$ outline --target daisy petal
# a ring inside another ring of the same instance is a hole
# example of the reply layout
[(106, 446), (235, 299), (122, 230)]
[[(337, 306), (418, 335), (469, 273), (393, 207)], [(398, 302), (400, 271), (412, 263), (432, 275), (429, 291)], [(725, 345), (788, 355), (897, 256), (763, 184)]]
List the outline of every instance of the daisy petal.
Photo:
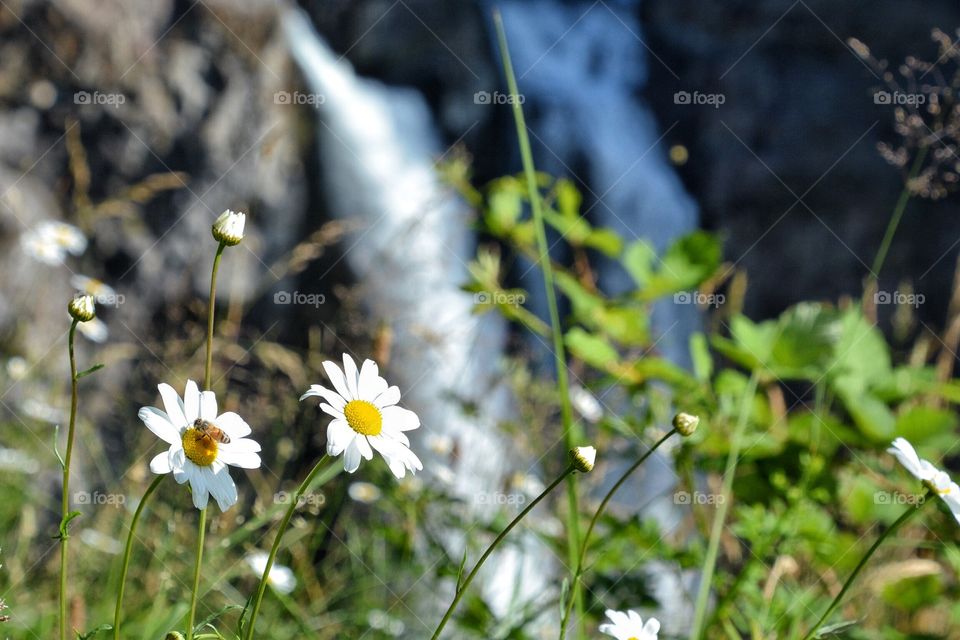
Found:
[(380, 395), (387, 386), (386, 382), (379, 374), (378, 365), (373, 361), (368, 359), (364, 361), (359, 373), (358, 390), (360, 399), (371, 400)]
[(329, 361), (324, 361), (322, 366), (338, 394), (348, 401), (353, 399), (350, 395), (343, 373), (336, 363)]
[(232, 439), (238, 439), (243, 438), (251, 433), (251, 428), (239, 415), (234, 412), (227, 412), (215, 417), (215, 424), (219, 427)]
[(394, 405), (400, 400), (401, 395), (398, 386), (391, 386), (374, 398), (373, 403), (379, 408), (383, 408)]
[(188, 424), (184, 415), (184, 407), (183, 402), (172, 386), (162, 382), (158, 387), (165, 410), (170, 421), (175, 427), (182, 428)]
[(358, 399), (358, 381), (359, 375), (356, 364), (351, 356), (347, 354), (343, 354), (344, 374), (347, 387), (350, 393), (350, 399)]
[(332, 420), (328, 426), (327, 431), (327, 450), (329, 455), (334, 456), (340, 455), (351, 443), (356, 434), (347, 424), (344, 420)]
[(215, 421), (217, 417), (217, 403), (215, 395), (213, 391), (206, 390), (200, 393), (200, 402), (199, 417), (205, 420), (211, 421)]
[(361, 459), (361, 454), (360, 449), (357, 443), (358, 438), (354, 438), (349, 444), (344, 451), (344, 468), (346, 472), (353, 473), (358, 469)]
[(166, 451), (155, 456), (151, 461), (149, 466), (152, 472), (159, 475), (170, 473), (172, 470), (169, 451)]
[(325, 387), (315, 384), (305, 393), (300, 398), (301, 401), (308, 397), (320, 397), (327, 401), (330, 405), (339, 410), (342, 411), (347, 402), (340, 394)]
[(184, 414), (187, 424), (192, 424), (200, 415), (200, 393), (195, 381), (188, 380), (186, 386), (184, 396)]
[(381, 409), (384, 422), (388, 422), (402, 431), (412, 430), (420, 427), (420, 420), (415, 412), (396, 406), (389, 406)]
[(151, 431), (157, 436), (169, 444), (174, 445), (181, 445), (180, 431), (168, 420), (168, 415), (153, 407), (143, 407), (138, 411), (138, 416)]

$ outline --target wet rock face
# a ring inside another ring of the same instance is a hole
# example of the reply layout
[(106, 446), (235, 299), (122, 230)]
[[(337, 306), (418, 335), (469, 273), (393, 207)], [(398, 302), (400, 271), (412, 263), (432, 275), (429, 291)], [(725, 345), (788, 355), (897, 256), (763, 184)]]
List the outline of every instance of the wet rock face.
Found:
[[(651, 62), (652, 79), (646, 92), (664, 129), (674, 125), (666, 140), (689, 148), (689, 161), (678, 170), (701, 207), (704, 225), (726, 233), (725, 255), (749, 271), (748, 313), (766, 317), (801, 299), (857, 294), (872, 262), (902, 184), (899, 172), (880, 159), (875, 146), (881, 141), (897, 142), (890, 107), (874, 104), (873, 93), (884, 85), (844, 44), (849, 36), (863, 40), (877, 57), (889, 60), (894, 68), (909, 54), (933, 61), (938, 55), (929, 33), (935, 26), (951, 33), (960, 21), (960, 8), (952, 2), (926, 2), (922, 13), (895, 1), (864, 4), (813, 1), (679, 3), (668, 0), (644, 0), (643, 21), (649, 35), (648, 46), (662, 62)], [(881, 289), (894, 290), (901, 278), (910, 277), (930, 302), (919, 309), (919, 314), (941, 325), (957, 252), (949, 250), (956, 237), (957, 223), (949, 201), (934, 203), (914, 200), (910, 207), (882, 272)], [(674, 103), (674, 92), (722, 93), (726, 100), (719, 106)]]

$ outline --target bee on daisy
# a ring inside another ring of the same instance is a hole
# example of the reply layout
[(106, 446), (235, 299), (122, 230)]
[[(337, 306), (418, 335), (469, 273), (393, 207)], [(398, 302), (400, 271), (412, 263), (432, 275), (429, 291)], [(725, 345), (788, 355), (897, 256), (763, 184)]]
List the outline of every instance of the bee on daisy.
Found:
[(171, 473), (179, 484), (190, 483), (194, 507), (201, 510), (206, 508), (209, 496), (213, 496), (222, 512), (237, 502), (237, 488), (229, 473), (228, 466), (250, 469), (259, 468), (261, 461), (258, 452), (262, 449), (257, 442), (247, 437), (251, 432), (249, 425), (235, 412), (219, 413), (215, 394), (211, 391), (200, 392), (195, 382), (188, 379), (183, 400), (169, 384), (158, 385), (165, 411), (152, 407), (142, 407), (137, 415), (151, 431), (169, 445), (169, 449), (153, 458), (149, 466), (155, 474)]
[(401, 480), (409, 470), (412, 474), (423, 468), (420, 459), (409, 449), (410, 441), (404, 432), (416, 429), (421, 425), (415, 412), (397, 406), (401, 396), (398, 387), (389, 385), (379, 374), (378, 365), (370, 359), (365, 360), (359, 370), (351, 356), (343, 354), (343, 370), (333, 361), (324, 361), (323, 366), (333, 390), (318, 384), (313, 385), (300, 399), (318, 397), (325, 401), (320, 404), (321, 410), (333, 418), (327, 429), (327, 453), (333, 457), (343, 454), (345, 471), (352, 473), (358, 469), (361, 459), (372, 460), (374, 450), (380, 453), (395, 476)]

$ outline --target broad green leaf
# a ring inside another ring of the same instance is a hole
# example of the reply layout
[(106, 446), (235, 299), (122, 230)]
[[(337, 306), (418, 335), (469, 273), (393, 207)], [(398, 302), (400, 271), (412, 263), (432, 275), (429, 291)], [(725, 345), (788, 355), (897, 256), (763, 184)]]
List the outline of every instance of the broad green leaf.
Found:
[(695, 377), (702, 382), (707, 382), (713, 374), (713, 360), (710, 353), (706, 337), (702, 332), (695, 332), (690, 337), (689, 342), (689, 346)]
[(565, 342), (567, 347), (573, 355), (579, 358), (588, 364), (600, 370), (607, 370), (617, 364), (619, 357), (617, 350), (604, 338), (587, 332), (579, 327), (575, 327), (565, 334)]

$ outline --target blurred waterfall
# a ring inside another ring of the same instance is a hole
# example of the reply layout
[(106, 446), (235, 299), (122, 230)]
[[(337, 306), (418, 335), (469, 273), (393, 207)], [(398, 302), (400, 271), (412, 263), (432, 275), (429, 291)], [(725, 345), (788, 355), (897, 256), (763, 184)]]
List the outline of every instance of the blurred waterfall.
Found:
[[(587, 215), (594, 223), (613, 228), (627, 241), (645, 237), (661, 252), (676, 238), (697, 228), (697, 207), (668, 163), (661, 142), (669, 125), (663, 131), (641, 97), (648, 81), (648, 64), (662, 64), (646, 48), (638, 19), (640, 0), (611, 0), (607, 2), (566, 2), (559, 0), (485, 0), (490, 8), (500, 8), (526, 113), (538, 170), (579, 180), (586, 185), (584, 200)], [(628, 518), (639, 511), (658, 520), (664, 533), (677, 527), (685, 510), (673, 501), (677, 478), (669, 453), (658, 452), (617, 495), (611, 506)], [(658, 561), (641, 567), (660, 608), (642, 614), (654, 614), (661, 620), (665, 633), (685, 635), (691, 616), (690, 593), (695, 593), (696, 571), (681, 572), (675, 565)], [(688, 336), (701, 325), (697, 308), (667, 300), (654, 305), (652, 322), (657, 352), (676, 363), (689, 367)], [(613, 261), (599, 262), (599, 286), (608, 294), (617, 295), (635, 287), (627, 273)], [(525, 272), (523, 284), (542, 317), (546, 317), (541, 272), (532, 267)], [(612, 462), (600, 490), (604, 492), (633, 460), (625, 459)], [(605, 400), (615, 412), (619, 407), (613, 393)]]
[[(475, 254), (475, 241), (468, 223), (469, 208), (439, 180), (433, 165), (443, 149), (433, 118), (424, 97), (414, 89), (390, 86), (357, 76), (347, 60), (339, 59), (316, 32), (305, 13), (291, 9), (283, 19), (287, 41), (311, 91), (323, 96), (318, 115), (325, 195), (334, 214), (364, 223), (344, 257), (360, 282), (360, 290), (373, 318), (389, 322), (394, 334), (390, 376), (404, 392), (404, 402), (419, 413), (424, 427), (410, 436), (432, 482), (450, 481), (450, 491), (464, 501), (480, 521), (499, 507), (486, 498), (506, 486), (505, 477), (521, 466), (496, 426), (511, 415), (513, 403), (501, 369), (507, 324), (496, 314), (472, 315), (473, 296), (458, 289), (468, 278), (466, 264)], [(484, 596), (495, 612), (503, 616), (516, 603), (542, 598), (551, 581), (549, 552), (530, 536), (526, 543), (506, 550), (484, 568)], [(451, 437), (460, 455), (452, 464), (452, 474), (437, 472), (449, 459), (425, 447), (427, 434)], [(451, 532), (449, 552), (455, 558), (462, 552), (463, 538)], [(465, 405), (478, 407), (476, 415), (466, 415)]]

